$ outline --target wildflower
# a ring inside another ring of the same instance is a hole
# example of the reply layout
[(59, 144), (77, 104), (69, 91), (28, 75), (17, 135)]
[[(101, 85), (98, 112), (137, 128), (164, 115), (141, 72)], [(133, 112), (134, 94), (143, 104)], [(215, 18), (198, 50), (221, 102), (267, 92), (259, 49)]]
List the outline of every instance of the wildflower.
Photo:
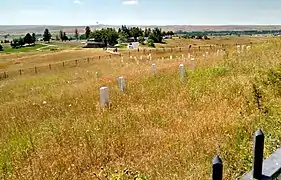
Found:
[(43, 101), (42, 104), (47, 104), (47, 102), (45, 101)]

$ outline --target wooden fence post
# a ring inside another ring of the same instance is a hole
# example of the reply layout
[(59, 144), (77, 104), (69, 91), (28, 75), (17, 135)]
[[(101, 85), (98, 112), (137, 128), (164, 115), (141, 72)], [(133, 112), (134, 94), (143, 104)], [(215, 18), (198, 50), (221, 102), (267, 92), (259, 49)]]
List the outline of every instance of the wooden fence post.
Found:
[(223, 165), (222, 161), (219, 156), (215, 156), (212, 162), (212, 180), (222, 180), (223, 174)]
[(49, 68), (51, 71), (52, 67), (51, 64), (49, 64)]
[(4, 72), (4, 77), (5, 79), (9, 77), (8, 76), (7, 72)]
[(75, 64), (77, 67), (78, 64), (78, 60), (75, 60)]
[(22, 70), (20, 68), (19, 72), (21, 76), (22, 74)]
[(89, 63), (89, 58), (87, 58), (87, 62)]
[(37, 74), (38, 73), (36, 65), (34, 68), (35, 74)]
[(63, 67), (65, 67), (65, 62), (62, 62)]
[(255, 132), (254, 139), (254, 145), (253, 162), (253, 178), (257, 179), (261, 179), (262, 177), (262, 170), (263, 160), (264, 142), (264, 134), (260, 128), (259, 130)]
[(99, 55), (99, 60), (101, 58)]

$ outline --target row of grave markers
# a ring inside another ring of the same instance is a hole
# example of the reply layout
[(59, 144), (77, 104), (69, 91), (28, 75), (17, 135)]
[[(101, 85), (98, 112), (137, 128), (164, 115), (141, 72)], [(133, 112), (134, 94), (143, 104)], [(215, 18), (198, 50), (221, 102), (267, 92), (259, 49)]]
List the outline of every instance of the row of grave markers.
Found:
[[(220, 49), (216, 51), (216, 56), (219, 56), (221, 54), (225, 54), (225, 51), (221, 49)], [(151, 53), (146, 56), (146, 60), (152, 60), (152, 55)], [(132, 56), (128, 57), (132, 60), (133, 59), (136, 61), (138, 61), (138, 59), (135, 55), (134, 57)], [(206, 51), (203, 55), (203, 57), (207, 57), (209, 54), (208, 50), (207, 53)], [(191, 54), (189, 53), (187, 55), (188, 57), (186, 58), (190, 59), (191, 58)], [(125, 57), (121, 56), (121, 62), (124, 62), (124, 58)], [(172, 56), (171, 54), (169, 58), (172, 60), (174, 58), (173, 54)], [(141, 61), (145, 58), (141, 55), (140, 58)], [(184, 58), (184, 54), (182, 54), (182, 58)], [(165, 57), (162, 57), (162, 61), (164, 58)], [(178, 58), (178, 56), (175, 57)]]
[[(106, 86), (102, 86), (100, 89), (100, 104), (101, 108), (105, 108), (109, 103), (109, 88)], [(126, 88), (126, 82), (124, 76), (121, 76), (117, 78), (117, 80), (118, 86), (121, 92), (124, 92)], [(183, 83), (184, 81), (185, 73), (185, 69), (184, 64), (180, 64), (179, 67), (180, 82)], [(193, 57), (191, 60), (191, 69), (194, 70), (195, 66), (195, 60)], [(154, 62), (152, 65), (152, 72), (155, 76), (156, 72), (156, 65)], [(98, 72), (96, 72), (96, 77), (98, 80)]]
[[(100, 88), (100, 104), (101, 108), (102, 108), (106, 107), (109, 103), (109, 88), (106, 86), (104, 86)], [(118, 86), (121, 92), (124, 92), (126, 87), (125, 79), (124, 76), (121, 76), (117, 78)], [(185, 70), (184, 64), (180, 64), (179, 67), (180, 82), (182, 83), (184, 82)], [(188, 54), (188, 59), (190, 59), (190, 69), (193, 70), (195, 69), (195, 59), (189, 52)], [(151, 67), (152, 74), (155, 75), (157, 70), (156, 64), (154, 62)], [(225, 53), (225, 51), (220, 49), (219, 51), (218, 49), (216, 55), (219, 56), (220, 54), (224, 55)], [(152, 57), (151, 52), (148, 56), (147, 54), (146, 60), (152, 60)], [(124, 61), (124, 57), (122, 55), (121, 57), (121, 63), (125, 62)], [(139, 61), (136, 56), (134, 58), (137, 63), (138, 65), (139, 63)], [(169, 59), (172, 60), (173, 60), (173, 55), (170, 55)], [(97, 71), (96, 74), (96, 79), (98, 79), (99, 75)], [(209, 52), (206, 52), (205, 57), (209, 55)], [(185, 61), (184, 54), (182, 54), (182, 58), (184, 58), (184, 63)], [(140, 56), (140, 60), (143, 60), (143, 56)], [(133, 59), (133, 56), (130, 56), (130, 59)], [(162, 60), (164, 60), (164, 57), (162, 57)]]

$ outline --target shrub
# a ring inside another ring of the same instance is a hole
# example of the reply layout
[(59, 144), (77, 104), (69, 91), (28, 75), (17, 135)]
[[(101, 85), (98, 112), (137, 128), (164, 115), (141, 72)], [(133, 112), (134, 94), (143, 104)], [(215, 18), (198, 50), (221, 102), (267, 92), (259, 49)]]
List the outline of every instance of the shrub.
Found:
[(148, 41), (147, 42), (149, 47), (151, 47), (155, 48), (155, 45), (153, 40), (152, 39), (148, 39)]
[(3, 47), (0, 43), (0, 51), (3, 51)]
[(143, 45), (144, 45), (144, 41), (145, 41), (144, 37), (140, 36), (139, 39), (139, 43)]

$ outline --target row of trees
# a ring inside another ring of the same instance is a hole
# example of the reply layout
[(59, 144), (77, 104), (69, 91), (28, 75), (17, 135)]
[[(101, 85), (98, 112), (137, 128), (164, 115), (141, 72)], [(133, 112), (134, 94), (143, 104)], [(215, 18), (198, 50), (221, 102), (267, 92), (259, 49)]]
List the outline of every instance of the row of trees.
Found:
[[(107, 45), (114, 45), (118, 43), (118, 41), (122, 43), (127, 42), (128, 42), (129, 39), (133, 39), (133, 41), (137, 41), (143, 44), (145, 40), (146, 39), (144, 38), (149, 39), (149, 44), (158, 43), (162, 43), (163, 41), (163, 36), (165, 36), (170, 35), (170, 36), (174, 35), (174, 32), (170, 31), (166, 32), (159, 28), (155, 28), (153, 29), (149, 28), (145, 28), (144, 30), (138, 27), (128, 27), (123, 25), (117, 30), (113, 28), (103, 28), (99, 30), (94, 30), (92, 31), (88, 25), (85, 29), (85, 30), (84, 34), (79, 35), (78, 29), (75, 29), (74, 33), (74, 37), (76, 40), (80, 39), (80, 40), (93, 38), (98, 42), (102, 42), (106, 44)], [(56, 36), (56, 40), (66, 41), (72, 39), (72, 36), (68, 37), (65, 32), (61, 31), (60, 31), (58, 35)], [(48, 29), (45, 29), (43, 36), (43, 40), (46, 41), (50, 41), (52, 37)]]
[(72, 40), (72, 37), (68, 37), (66, 34), (66, 32), (63, 32), (62, 29), (59, 33), (59, 34), (56, 35), (56, 40), (66, 41), (71, 40)]
[(36, 40), (36, 36), (35, 33), (32, 33), (32, 35), (29, 33), (27, 33), (24, 37), (24, 38), (21, 37), (16, 39), (12, 39), (14, 40), (10, 42), (11, 47), (13, 48), (17, 48), (22, 46), (26, 44), (31, 45), (31, 44), (35, 44)]
[(97, 30), (91, 31), (90, 27), (87, 26), (85, 29), (85, 33), (80, 36), (79, 35), (77, 29), (74, 31), (75, 37), (78, 41), (78, 37), (81, 39), (85, 39), (94, 38), (96, 42), (97, 41), (99, 42), (103, 42), (107, 45), (113, 45), (119, 42), (127, 42), (129, 38), (133, 38), (134, 41), (137, 41), (143, 44), (145, 40), (145, 37), (151, 41), (148, 42), (154, 42), (148, 44), (158, 43), (162, 43), (163, 41), (163, 36), (169, 35), (173, 35), (175, 34), (171, 31), (166, 32), (161, 30), (160, 28), (153, 28), (155, 29), (148, 28), (144, 29), (144, 30), (138, 27), (131, 27), (131, 28), (122, 25), (118, 30), (116, 30), (112, 28), (104, 28), (100, 30)]

